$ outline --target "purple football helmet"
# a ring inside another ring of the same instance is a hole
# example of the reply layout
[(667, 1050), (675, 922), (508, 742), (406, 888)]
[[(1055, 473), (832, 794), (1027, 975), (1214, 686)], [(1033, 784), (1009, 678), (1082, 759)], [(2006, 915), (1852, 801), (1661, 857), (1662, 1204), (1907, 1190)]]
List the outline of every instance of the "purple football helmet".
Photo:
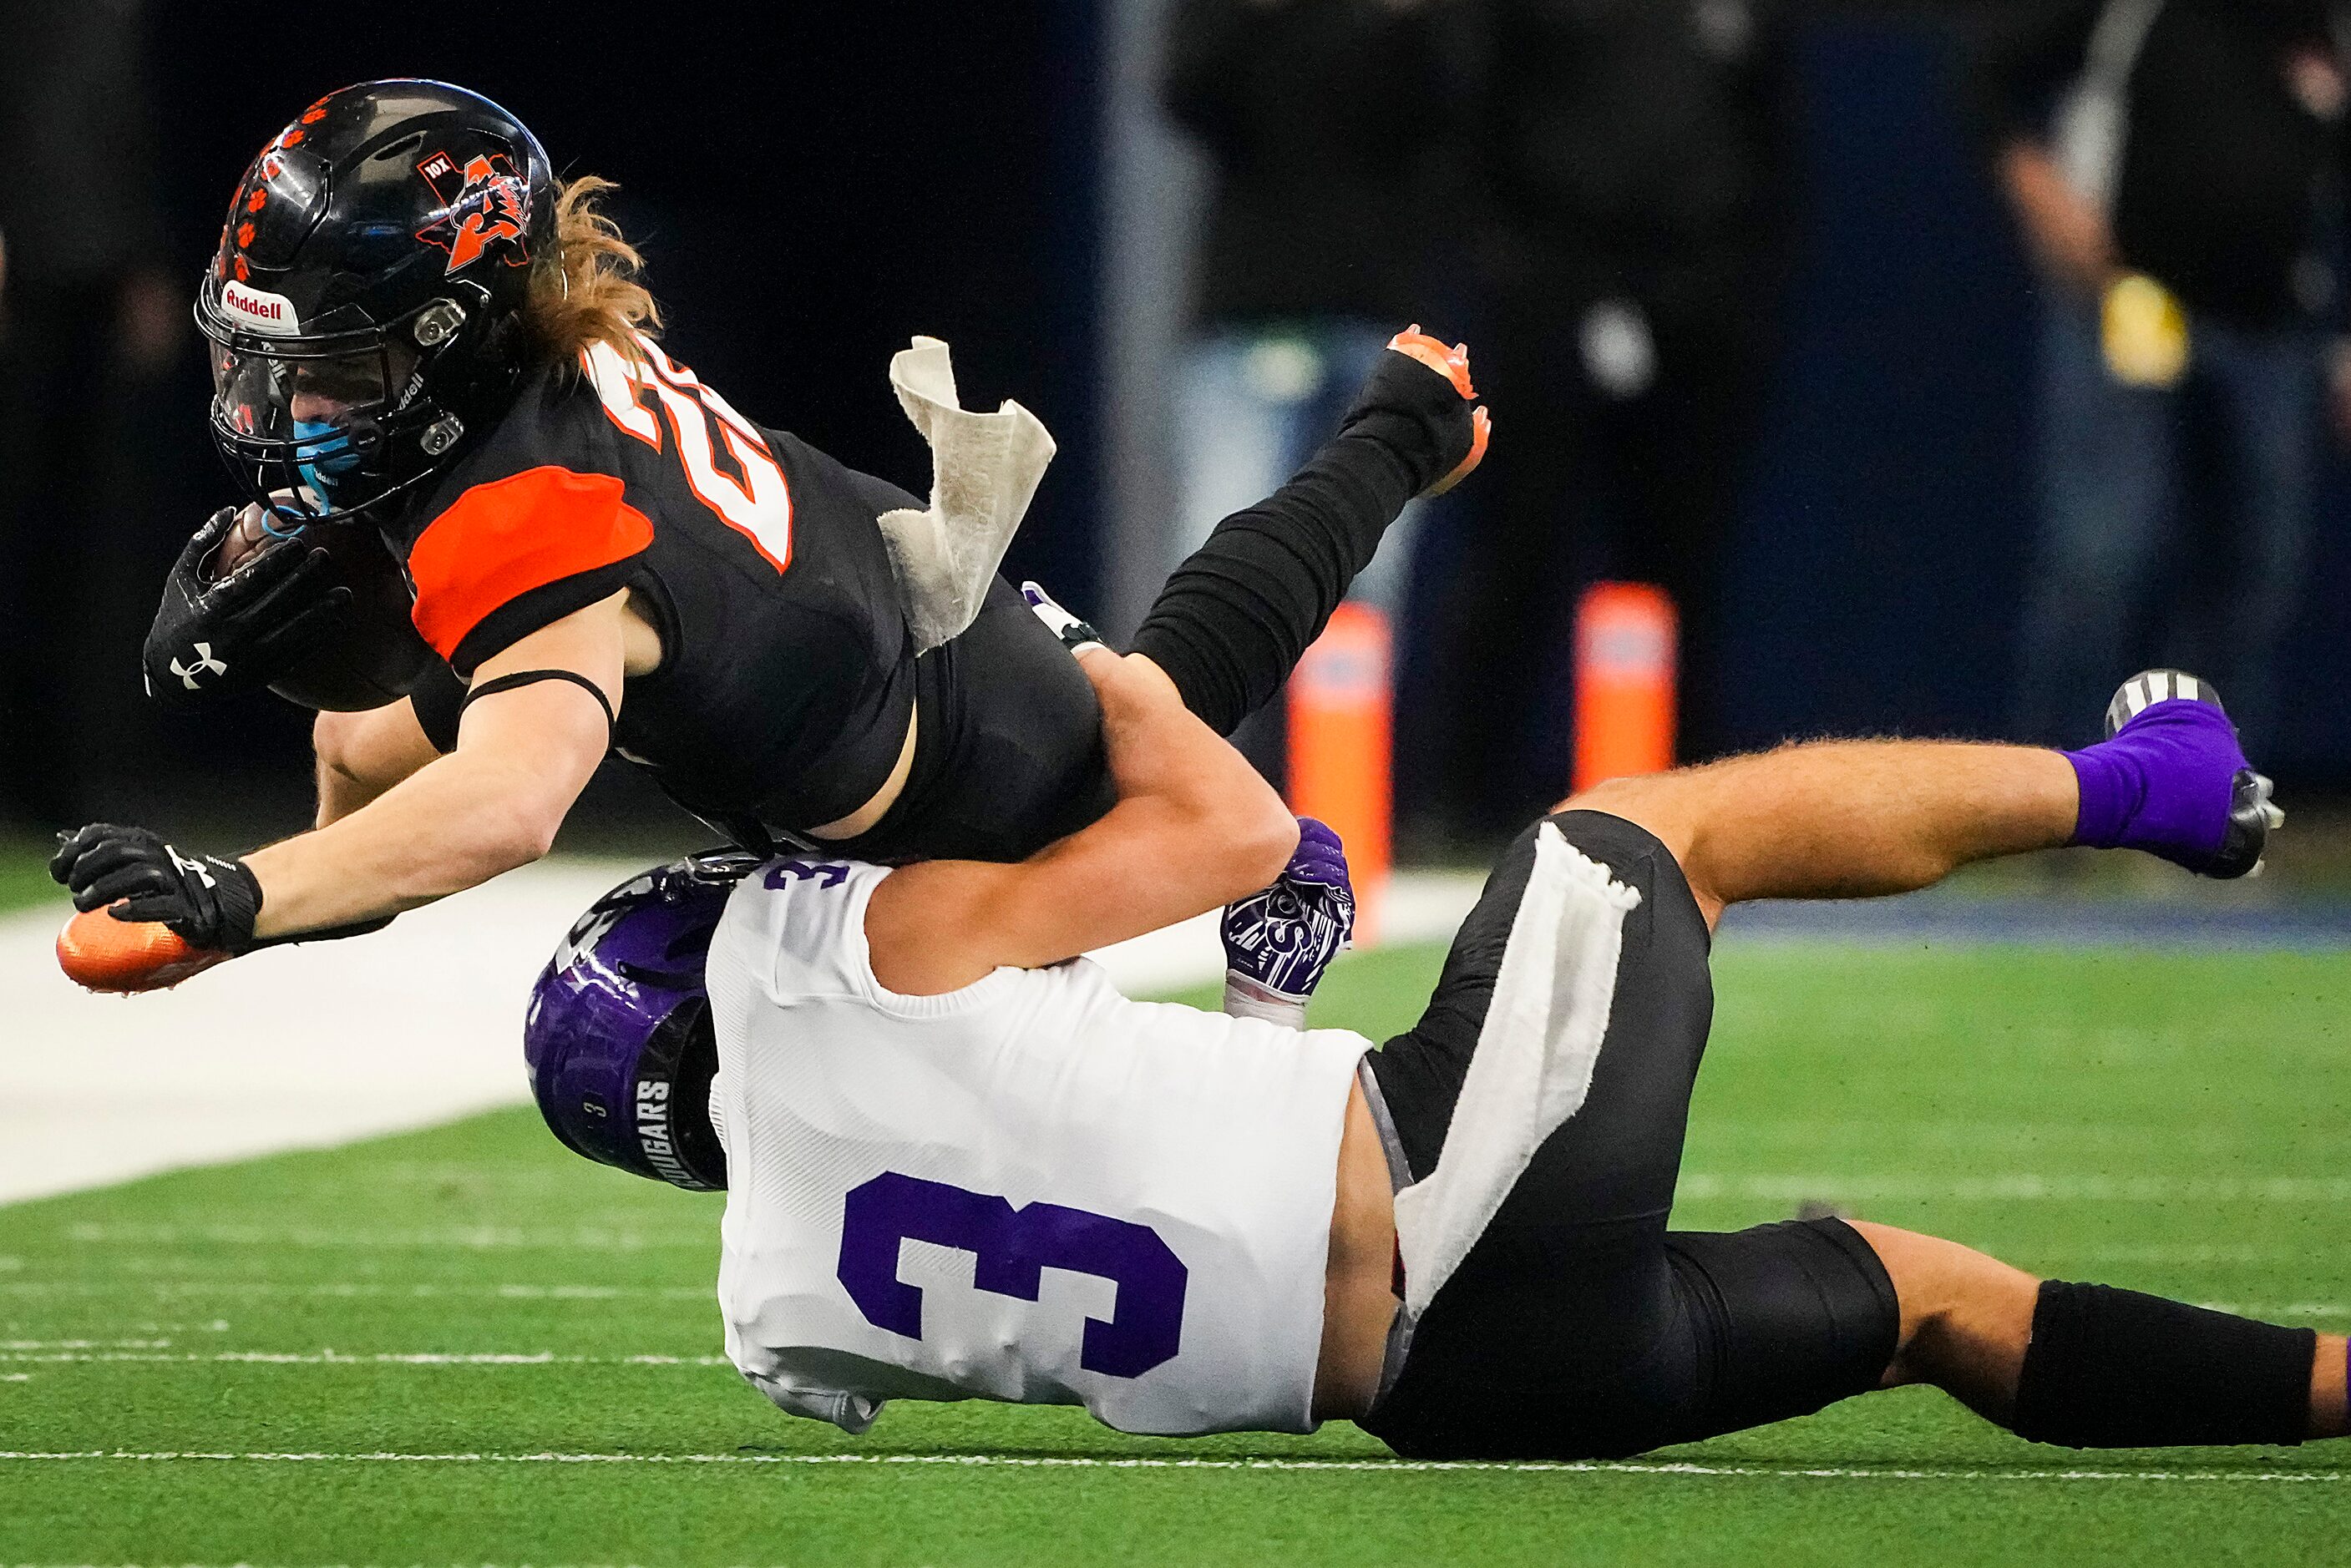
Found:
[(557, 1138), (583, 1157), (685, 1189), (714, 1191), (726, 1187), (724, 1154), (707, 1113), (708, 1094), (716, 1065), (705, 972), (707, 950), (733, 885), (761, 862), (755, 855), (718, 850), (644, 872), (602, 897), (575, 923), (535, 985), (526, 1022), (525, 1054), (535, 1100)]

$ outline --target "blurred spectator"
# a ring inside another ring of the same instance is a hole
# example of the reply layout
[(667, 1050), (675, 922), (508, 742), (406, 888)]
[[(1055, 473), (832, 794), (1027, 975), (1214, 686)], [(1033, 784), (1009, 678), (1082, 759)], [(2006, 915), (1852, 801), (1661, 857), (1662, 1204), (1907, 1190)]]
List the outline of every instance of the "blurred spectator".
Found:
[(10, 6), (7, 48), (0, 53), (0, 241), (6, 252), (0, 285), (0, 611), (13, 645), (1, 675), (0, 812), (45, 826), (74, 821), (78, 787), (124, 728), (113, 721), (139, 704), (137, 649), (160, 578), (135, 543), (150, 514), (133, 389), (156, 378), (183, 337), (183, 301), (159, 266), (163, 246), (154, 184), (142, 9), (137, 0), (58, 0)]
[(1683, 618), (1681, 755), (1699, 759), (1716, 750), (1721, 583), (1743, 472), (1758, 429), (1794, 213), (1790, 170), (1797, 83), (1781, 0), (1485, 0), (1488, 31), (1480, 152), (1492, 182), (1491, 345), (1479, 369), (1498, 424), (1489, 502), (1438, 610), (1440, 678), (1449, 692), (1436, 788), (1446, 816), (1480, 835), (1507, 832), (1565, 789), (1571, 754), (1562, 673), (1571, 609), (1583, 583), (1605, 576), (1657, 583), (1672, 593)]
[[(1177, 0), (1170, 15), (1164, 99), (1173, 118), (1196, 139), (1213, 165), (1210, 203), (1197, 264), (1198, 330), (1184, 353), (1176, 398), (1182, 517), (1166, 556), (1168, 568), (1207, 535), (1217, 520), (1275, 490), (1330, 434), (1391, 336), (1414, 320), (1459, 337), (1467, 328), (1438, 317), (1437, 247), (1464, 222), (1447, 159), (1458, 127), (1463, 0)], [(1399, 523), (1353, 592), (1392, 612), (1399, 607), (1416, 507)]]
[[(2136, 637), (2166, 576), (2185, 577), (2198, 611), (2161, 656), (2210, 675), (2257, 753), (2273, 734), (2277, 651), (2304, 587), (2327, 371), (2326, 322), (2341, 320), (2342, 142), (2351, 8), (2314, 0), (2039, 0), (1991, 36), (1981, 55), (1979, 93), (1997, 145), (2001, 177), (2045, 282), (2040, 341), (2041, 533), (2022, 625), (2017, 722), (2020, 737), (2078, 744), (2090, 737), (2115, 680), (2146, 660)], [(2179, 508), (2190, 452), (2221, 458), (2224, 569), (2199, 550), (2173, 555), (2194, 564), (2178, 574), (2158, 570)], [(2351, 389), (2336, 362), (2335, 418), (2351, 428)]]

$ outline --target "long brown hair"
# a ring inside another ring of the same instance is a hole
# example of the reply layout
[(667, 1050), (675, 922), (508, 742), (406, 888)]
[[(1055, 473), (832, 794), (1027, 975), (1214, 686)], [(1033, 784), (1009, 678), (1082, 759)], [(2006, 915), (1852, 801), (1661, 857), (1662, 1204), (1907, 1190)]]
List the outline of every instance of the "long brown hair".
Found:
[(559, 361), (571, 361), (590, 344), (603, 341), (628, 359), (638, 357), (632, 332), (659, 333), (663, 321), (659, 305), (639, 279), (643, 264), (639, 253), (599, 206), (603, 194), (617, 188), (614, 182), (592, 174), (556, 182), (555, 246), (536, 262), (523, 314), (541, 352)]

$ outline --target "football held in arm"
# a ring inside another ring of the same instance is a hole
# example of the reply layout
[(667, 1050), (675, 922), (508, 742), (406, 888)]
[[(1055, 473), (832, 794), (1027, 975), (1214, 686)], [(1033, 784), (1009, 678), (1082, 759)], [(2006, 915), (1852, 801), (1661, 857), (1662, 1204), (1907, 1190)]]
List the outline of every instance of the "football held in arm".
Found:
[[(59, 950), (69, 974), (105, 990), (164, 985), (260, 946), (352, 936), (544, 855), (594, 768), (617, 753), (737, 846), (831, 849), (897, 863), (940, 857), (1011, 862), (1103, 817), (1115, 799), (1095, 692), (998, 565), (1053, 446), (1026, 409), (961, 410), (944, 344), (920, 338), (890, 367), (890, 386), (934, 450), (928, 501), (747, 416), (665, 350), (635, 252), (598, 205), (605, 181), (558, 178), (536, 138), (496, 103), (437, 81), (384, 80), (345, 88), (313, 103), (266, 146), (240, 180), (196, 308), (214, 358), (213, 436), (246, 494), (195, 533), (171, 576), (145, 652), (150, 693), (183, 707), (266, 687), (315, 708), (319, 810), (312, 831), (243, 854), (203, 854), (139, 825), (96, 823), (67, 836), (53, 868), (84, 913)], [(1272, 698), (1406, 504), (1457, 483), (1479, 462), (1490, 433), (1464, 348), (1401, 331), (1319, 451), (1274, 494), (1229, 516), (1169, 580), (1134, 644), (1219, 733)], [(1249, 833), (1202, 837), (1217, 895), (1189, 914), (1261, 886), (1280, 862)]]

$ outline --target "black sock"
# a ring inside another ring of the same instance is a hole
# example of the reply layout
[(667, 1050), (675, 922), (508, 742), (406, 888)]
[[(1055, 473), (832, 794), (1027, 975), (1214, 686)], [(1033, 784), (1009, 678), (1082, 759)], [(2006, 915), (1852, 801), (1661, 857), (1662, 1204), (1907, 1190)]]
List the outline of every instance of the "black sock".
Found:
[(1193, 712), (1226, 735), (1278, 692), (1376, 548), (1384, 530), (1427, 480), (1381, 440), (1348, 434), (1325, 444), (1300, 473), (1268, 500), (1225, 518), (1211, 535), (1171, 576), (1135, 638), (1134, 650), (1148, 655), (1169, 675)]
[(1171, 577), (1138, 633), (1134, 648), (1154, 659), (1174, 680), (1190, 710), (1225, 735), (1278, 692), (1405, 506), (1465, 462), (1476, 440), (1472, 404), (1448, 378), (1403, 353), (1384, 353), (1331, 441), (1271, 498), (1228, 517)]
[(2032, 1440), (2080, 1449), (2243, 1444), (2297, 1445), (2307, 1436), (2310, 1384), (2316, 1335), (2312, 1330), (2281, 1327), (2114, 1287), (2048, 1281), (2040, 1287), (2031, 1341), (2020, 1376), (2011, 1429)]

